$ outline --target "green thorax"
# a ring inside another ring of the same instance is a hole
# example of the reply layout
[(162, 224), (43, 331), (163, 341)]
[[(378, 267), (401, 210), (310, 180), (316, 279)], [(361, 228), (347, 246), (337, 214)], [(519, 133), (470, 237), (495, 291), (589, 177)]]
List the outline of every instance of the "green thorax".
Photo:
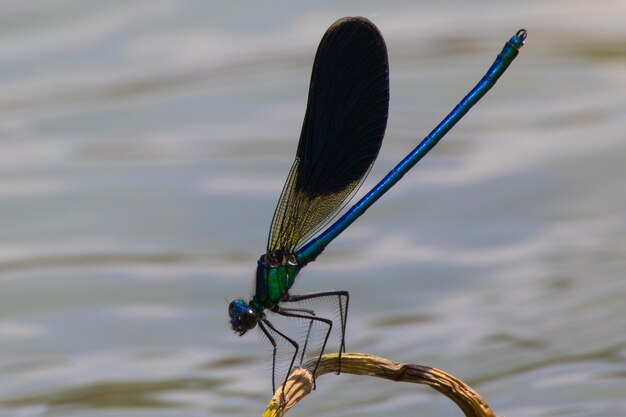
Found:
[(294, 255), (281, 251), (276, 251), (262, 255), (258, 261), (257, 265), (256, 280), (256, 291), (252, 301), (263, 307), (272, 309), (282, 300), (286, 298), (291, 287), (300, 268)]

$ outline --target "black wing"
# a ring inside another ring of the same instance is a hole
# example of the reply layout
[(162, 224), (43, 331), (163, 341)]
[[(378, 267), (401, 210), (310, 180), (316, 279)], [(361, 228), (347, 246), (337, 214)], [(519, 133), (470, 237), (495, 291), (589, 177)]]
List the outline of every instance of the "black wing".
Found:
[(321, 41), (317, 51), (313, 68), (305, 117), (295, 160), (284, 187), (274, 215), (268, 241), (268, 252), (282, 250), (292, 253), (330, 221), (356, 192), (368, 173), (378, 154), (387, 125), (389, 98), (389, 80), (388, 59), (385, 43), (378, 29), (367, 19), (360, 17), (347, 17), (339, 20), (330, 26)]

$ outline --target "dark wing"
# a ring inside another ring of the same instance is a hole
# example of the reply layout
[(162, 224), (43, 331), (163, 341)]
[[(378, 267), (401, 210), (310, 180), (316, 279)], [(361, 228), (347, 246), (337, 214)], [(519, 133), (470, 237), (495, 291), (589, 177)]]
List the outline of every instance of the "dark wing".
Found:
[(285, 250), (292, 253), (330, 221), (356, 192), (368, 173), (378, 154), (386, 128), (389, 102), (389, 80), (388, 59), (385, 43), (377, 28), (367, 19), (360, 17), (348, 17), (339, 20), (330, 26), (321, 41), (315, 57), (306, 112), (296, 157), (284, 187), (274, 215), (268, 241), (267, 251)]

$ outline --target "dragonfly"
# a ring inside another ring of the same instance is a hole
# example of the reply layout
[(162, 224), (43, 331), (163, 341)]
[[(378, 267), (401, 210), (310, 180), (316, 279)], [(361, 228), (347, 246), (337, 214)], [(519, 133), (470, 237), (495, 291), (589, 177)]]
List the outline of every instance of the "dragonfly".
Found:
[(266, 251), (257, 261), (254, 293), (249, 300), (237, 299), (229, 303), (228, 312), (233, 331), (241, 336), (257, 326), (272, 345), (272, 387), (275, 392), (277, 340), (283, 339), (294, 348), (286, 379), (301, 351), (300, 363), (307, 349), (308, 333), (302, 348), (294, 340), (274, 326), (268, 317), (270, 312), (282, 316), (304, 320), (307, 324), (323, 326), (325, 333), (314, 374), (320, 362), (333, 327), (333, 320), (317, 316), (312, 309), (298, 307), (298, 302), (330, 297), (338, 307), (340, 339), (338, 373), (341, 368), (341, 354), (345, 352), (345, 338), (349, 299), (349, 291), (337, 290), (297, 295), (289, 293), (301, 269), (316, 259), (328, 245), (403, 177), (413, 166), (437, 144), (445, 135), (496, 82), (517, 56), (528, 35), (524, 28), (511, 37), (481, 80), (437, 126), (433, 131), (374, 187), (331, 225), (321, 232), (338, 214), (357, 191), (368, 174), (379, 152), (387, 125), (389, 102), (389, 66), (385, 41), (375, 25), (364, 17), (345, 17), (332, 24), (323, 36), (316, 53), (313, 66), (305, 115), (295, 158), (276, 207), (270, 229)]

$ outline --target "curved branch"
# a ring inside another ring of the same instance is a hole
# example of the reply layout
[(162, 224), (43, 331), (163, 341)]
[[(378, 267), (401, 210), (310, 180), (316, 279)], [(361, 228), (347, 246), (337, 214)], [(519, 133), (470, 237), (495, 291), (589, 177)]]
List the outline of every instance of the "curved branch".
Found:
[[(403, 364), (383, 358), (371, 355), (359, 353), (344, 353), (341, 357), (341, 373), (378, 377), (394, 381), (408, 382), (428, 385), (449, 398), (456, 403), (467, 417), (496, 417), (487, 403), (480, 395), (464, 382), (445, 372), (432, 367), (410, 364)], [(304, 397), (311, 392), (313, 381), (312, 373), (318, 360), (311, 360), (294, 369), (285, 383), (279, 387), (262, 417), (281, 417)], [(338, 353), (323, 355), (315, 376), (316, 378), (327, 373), (336, 372), (338, 368)]]

